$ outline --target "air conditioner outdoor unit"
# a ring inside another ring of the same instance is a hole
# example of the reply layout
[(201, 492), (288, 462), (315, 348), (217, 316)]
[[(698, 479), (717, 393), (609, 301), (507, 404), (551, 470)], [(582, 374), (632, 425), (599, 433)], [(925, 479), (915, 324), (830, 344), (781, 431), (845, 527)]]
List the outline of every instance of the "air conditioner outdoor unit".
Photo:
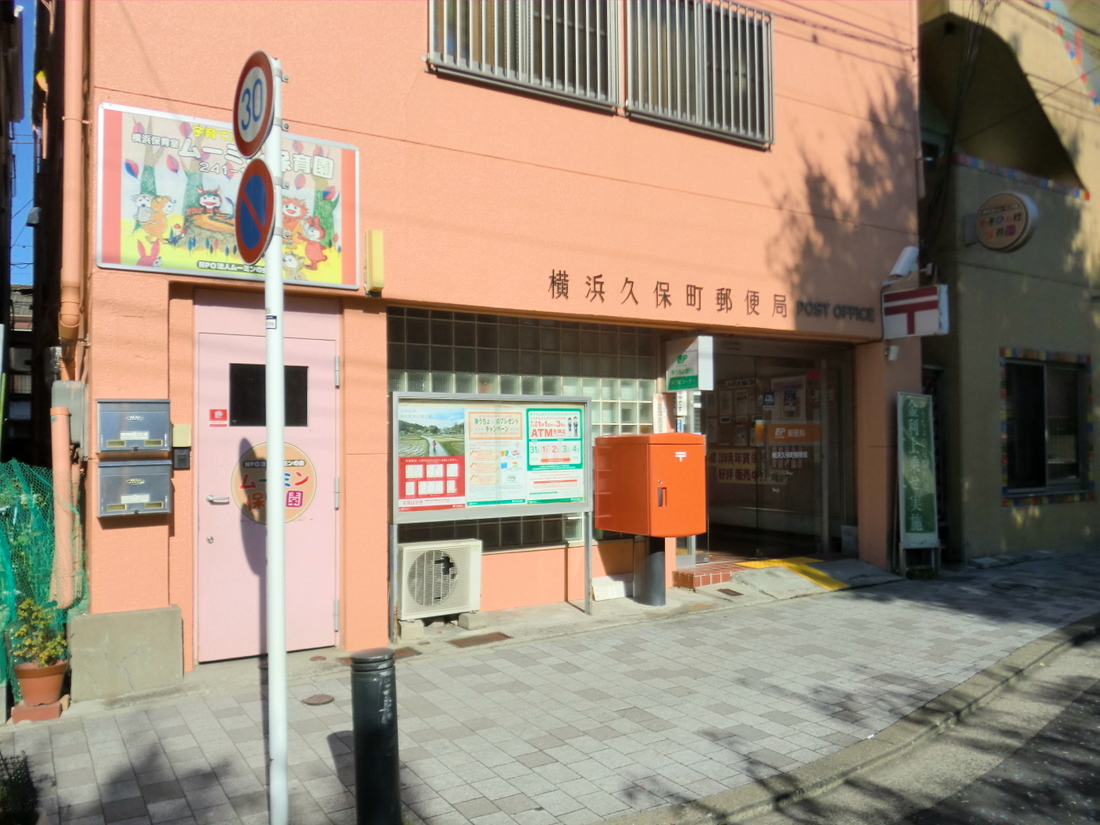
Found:
[(401, 621), (476, 611), (480, 609), (480, 593), (482, 541), (474, 539), (461, 540), (407, 543), (399, 545), (398, 613)]

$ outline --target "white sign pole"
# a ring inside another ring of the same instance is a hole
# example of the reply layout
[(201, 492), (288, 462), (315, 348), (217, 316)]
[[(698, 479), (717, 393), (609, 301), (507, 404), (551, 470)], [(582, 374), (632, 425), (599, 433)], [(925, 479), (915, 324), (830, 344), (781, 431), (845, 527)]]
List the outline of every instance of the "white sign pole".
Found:
[[(265, 252), (266, 364), (266, 437), (267, 443), (266, 528), (266, 568), (268, 712), (268, 737), (270, 764), (269, 783), (270, 822), (274, 825), (288, 825), (288, 753), (285, 558), (285, 496), (283, 482), (285, 467), (284, 431), (285, 427), (285, 382), (283, 337), (284, 293), (282, 271), (282, 239), (277, 231)], [(274, 124), (263, 148), (263, 156), (274, 181), (274, 214), (277, 227), (280, 219), (283, 182), (281, 151), (283, 124), (281, 113), (282, 70), (279, 61), (272, 59), (274, 79), (272, 86)]]

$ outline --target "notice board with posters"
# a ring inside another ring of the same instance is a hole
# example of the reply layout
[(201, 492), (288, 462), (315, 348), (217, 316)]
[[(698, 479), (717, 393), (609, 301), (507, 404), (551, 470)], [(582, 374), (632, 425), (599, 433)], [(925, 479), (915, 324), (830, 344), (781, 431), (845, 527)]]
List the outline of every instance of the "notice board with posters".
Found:
[(935, 456), (933, 434), (933, 398), (928, 395), (900, 392), (898, 396), (897, 408), (900, 523), (902, 549), (940, 547), (936, 490)]
[(392, 393), (392, 507), (394, 524), (591, 512), (593, 507), (590, 414), (589, 399), (576, 397), (414, 393)]

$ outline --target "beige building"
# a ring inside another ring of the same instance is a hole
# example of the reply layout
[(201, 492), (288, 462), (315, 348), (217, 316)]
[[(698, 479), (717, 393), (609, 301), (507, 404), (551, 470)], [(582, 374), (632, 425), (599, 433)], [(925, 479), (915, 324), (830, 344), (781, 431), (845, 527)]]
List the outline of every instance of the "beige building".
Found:
[(1092, 365), (1097, 356), (1098, 286), (1095, 272), (1100, 252), (1100, 212), (1089, 197), (1100, 174), (1100, 98), (1092, 85), (1100, 48), (1098, 7), (1091, 3), (934, 3), (921, 3), (921, 115), (927, 177), (922, 207), (923, 277), (950, 285), (951, 334), (923, 339), (926, 388), (940, 400), (942, 519), (947, 561), (1083, 545), (1095, 539), (1100, 525), (1094, 487)]

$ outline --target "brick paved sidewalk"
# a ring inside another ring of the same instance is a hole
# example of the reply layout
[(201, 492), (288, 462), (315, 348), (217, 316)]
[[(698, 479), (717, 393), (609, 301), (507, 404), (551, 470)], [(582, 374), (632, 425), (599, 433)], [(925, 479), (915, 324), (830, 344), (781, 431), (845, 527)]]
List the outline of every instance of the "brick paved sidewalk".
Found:
[[(535, 641), (404, 659), (397, 666), (404, 800), (409, 821), (433, 825), (582, 824), (715, 794), (818, 760), (875, 733), (1023, 645), (1100, 608), (1100, 552), (1081, 552), (1008, 567), (948, 574), (931, 582), (902, 582), (738, 609), (722, 609)], [(0, 730), (0, 751), (27, 751), (41, 776), (52, 823), (266, 823), (262, 695), (258, 687), (237, 694), (161, 700), (158, 706), (82, 713), (79, 704), (58, 723), (27, 723)], [(329, 679), (293, 685), (290, 711), (291, 819), (292, 823), (354, 823), (349, 677), (342, 671)], [(311, 707), (297, 701), (317, 692), (335, 696), (333, 704)]]

